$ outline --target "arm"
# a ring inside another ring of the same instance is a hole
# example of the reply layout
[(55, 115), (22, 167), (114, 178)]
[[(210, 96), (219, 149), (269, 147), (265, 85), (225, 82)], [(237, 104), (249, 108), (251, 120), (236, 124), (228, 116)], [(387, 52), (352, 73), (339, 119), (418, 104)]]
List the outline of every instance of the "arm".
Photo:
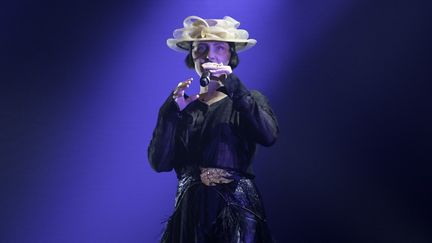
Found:
[(156, 128), (154, 130), (152, 138), (148, 148), (148, 159), (153, 169), (158, 172), (171, 171), (175, 165), (176, 134), (177, 124), (180, 119), (182, 110), (192, 102), (197, 99), (200, 95), (189, 96), (185, 95), (185, 89), (187, 89), (192, 82), (192, 78), (179, 83), (174, 91), (163, 104), (159, 111)]
[(275, 116), (265, 97), (257, 91), (249, 91), (235, 75), (230, 74), (224, 83), (228, 94), (232, 99), (234, 108), (240, 112), (241, 123), (245, 123), (246, 134), (251, 136), (258, 143), (264, 146), (271, 146), (276, 140), (279, 133), (279, 127)]
[(174, 152), (175, 150), (175, 136), (177, 124), (180, 118), (180, 111), (173, 98), (170, 96), (163, 104), (159, 111), (156, 127), (153, 132), (152, 138), (148, 148), (148, 159), (152, 168), (157, 172), (170, 171), (173, 169), (175, 160)]

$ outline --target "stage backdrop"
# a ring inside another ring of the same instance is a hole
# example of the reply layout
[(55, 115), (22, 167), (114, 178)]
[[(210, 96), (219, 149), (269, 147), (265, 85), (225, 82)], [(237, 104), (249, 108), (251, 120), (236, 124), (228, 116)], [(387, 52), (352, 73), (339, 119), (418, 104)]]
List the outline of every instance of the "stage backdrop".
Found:
[[(164, 223), (173, 210), (177, 181), (174, 173), (157, 173), (151, 170), (147, 158), (147, 147), (155, 126), (159, 107), (179, 82), (197, 75), (184, 64), (185, 55), (170, 50), (165, 42), (188, 15), (196, 15), (207, 18), (235, 17), (258, 43), (253, 49), (240, 54), (240, 65), (234, 70), (249, 89), (257, 89), (267, 96), (279, 120), (281, 133), (276, 145), (269, 148), (259, 147), (254, 162), (257, 183), (261, 191), (271, 229), (277, 242), (431, 242), (431, 139), (430, 67), (431, 63), (431, 7), (419, 1), (333, 0), (323, 1), (249, 0), (191, 1), (27, 1), (4, 2), (0, 11), (1, 40), (0, 181), (0, 243), (92, 243), (157, 242)], [(193, 82), (190, 93), (198, 93), (198, 82)]]

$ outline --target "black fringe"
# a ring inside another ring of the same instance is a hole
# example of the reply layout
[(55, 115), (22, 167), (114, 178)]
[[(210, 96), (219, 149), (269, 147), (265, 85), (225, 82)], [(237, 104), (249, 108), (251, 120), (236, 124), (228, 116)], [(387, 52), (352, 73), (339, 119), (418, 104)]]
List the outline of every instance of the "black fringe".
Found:
[(213, 235), (218, 236), (218, 238), (224, 242), (231, 242), (232, 239), (240, 229), (240, 225), (239, 214), (238, 210), (231, 204), (227, 204), (222, 210), (218, 216), (214, 225), (213, 229), (214, 233)]

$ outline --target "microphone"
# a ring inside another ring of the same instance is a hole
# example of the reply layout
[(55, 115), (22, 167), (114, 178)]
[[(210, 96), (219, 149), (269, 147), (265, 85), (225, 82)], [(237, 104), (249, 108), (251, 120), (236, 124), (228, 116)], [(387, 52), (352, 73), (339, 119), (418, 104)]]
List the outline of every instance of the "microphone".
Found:
[(202, 87), (206, 87), (209, 84), (210, 80), (211, 73), (208, 71), (204, 71), (201, 76), (200, 80), (200, 84)]

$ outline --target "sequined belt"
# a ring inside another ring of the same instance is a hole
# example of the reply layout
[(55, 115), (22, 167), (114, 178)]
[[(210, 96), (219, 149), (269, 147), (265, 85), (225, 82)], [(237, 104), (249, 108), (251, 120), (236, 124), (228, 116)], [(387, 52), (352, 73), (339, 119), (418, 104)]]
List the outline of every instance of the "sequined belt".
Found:
[(215, 186), (218, 184), (226, 184), (231, 182), (235, 179), (232, 178), (233, 174), (224, 169), (216, 168), (206, 168), (200, 167), (200, 176), (201, 182), (207, 186)]
[(222, 168), (206, 167), (198, 167), (192, 166), (190, 167), (184, 167), (178, 175), (179, 180), (183, 180), (185, 178), (195, 178), (192, 180), (196, 180), (200, 181), (207, 186), (215, 186), (219, 184), (225, 184), (230, 183), (233, 181), (237, 181), (243, 178), (252, 179), (255, 177), (247, 173), (241, 172), (237, 170), (227, 168), (223, 169)]

